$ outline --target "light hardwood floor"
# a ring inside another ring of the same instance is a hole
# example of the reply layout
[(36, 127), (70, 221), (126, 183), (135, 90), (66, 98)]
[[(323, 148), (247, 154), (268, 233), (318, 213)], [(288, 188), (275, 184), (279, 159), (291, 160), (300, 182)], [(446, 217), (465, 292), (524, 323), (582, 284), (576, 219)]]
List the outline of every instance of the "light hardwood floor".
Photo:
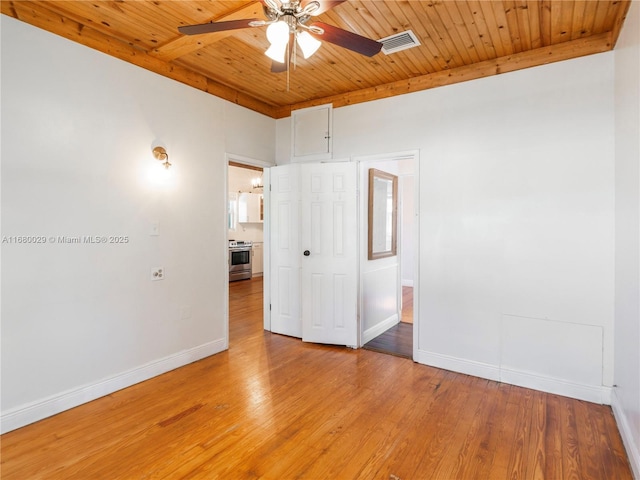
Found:
[(402, 289), (402, 309), (401, 322), (406, 323), (413, 323), (413, 287), (403, 286)]
[(65, 479), (234, 479), (255, 478), (278, 479), (516, 479), (632, 479), (629, 467), (610, 408), (424, 366), (407, 359), (367, 351), (310, 344), (262, 331), (261, 279), (231, 283), (230, 350), (195, 363), (2, 436), (2, 480)]

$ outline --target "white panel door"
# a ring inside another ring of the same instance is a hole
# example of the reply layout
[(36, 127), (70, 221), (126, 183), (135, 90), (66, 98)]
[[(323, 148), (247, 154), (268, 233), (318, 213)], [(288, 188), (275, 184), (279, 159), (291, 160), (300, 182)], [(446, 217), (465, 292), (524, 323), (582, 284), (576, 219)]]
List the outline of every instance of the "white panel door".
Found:
[(304, 341), (353, 346), (357, 346), (357, 332), (358, 242), (356, 164), (349, 162), (309, 164), (301, 165), (301, 256), (302, 300), (302, 337)]
[(300, 303), (300, 265), (301, 253), (299, 244), (300, 228), (299, 212), (300, 196), (299, 180), (300, 174), (300, 165), (296, 164), (270, 167), (271, 186), (270, 199), (270, 250), (271, 328), (271, 332), (302, 338), (302, 327)]

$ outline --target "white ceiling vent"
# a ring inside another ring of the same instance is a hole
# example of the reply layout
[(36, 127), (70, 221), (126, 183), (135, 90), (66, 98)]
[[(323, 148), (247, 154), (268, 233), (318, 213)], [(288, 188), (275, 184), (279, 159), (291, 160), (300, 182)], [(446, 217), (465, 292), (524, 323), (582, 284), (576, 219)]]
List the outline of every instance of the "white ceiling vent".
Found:
[(415, 34), (410, 30), (408, 30), (379, 40), (383, 45), (382, 52), (387, 55), (420, 45), (419, 41)]

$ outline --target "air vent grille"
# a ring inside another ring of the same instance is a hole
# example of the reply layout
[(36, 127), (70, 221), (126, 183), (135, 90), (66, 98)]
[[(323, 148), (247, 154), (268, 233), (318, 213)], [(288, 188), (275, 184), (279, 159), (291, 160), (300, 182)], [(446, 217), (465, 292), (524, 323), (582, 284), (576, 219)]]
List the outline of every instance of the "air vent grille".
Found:
[(420, 43), (416, 36), (411, 30), (408, 30), (379, 40), (383, 45), (382, 52), (387, 55), (420, 45)]

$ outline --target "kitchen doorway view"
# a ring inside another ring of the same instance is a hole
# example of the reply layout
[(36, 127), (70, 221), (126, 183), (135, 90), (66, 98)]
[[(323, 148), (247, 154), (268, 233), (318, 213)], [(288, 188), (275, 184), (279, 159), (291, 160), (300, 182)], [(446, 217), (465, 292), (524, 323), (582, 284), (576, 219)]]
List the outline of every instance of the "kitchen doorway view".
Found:
[(230, 161), (228, 167), (228, 208), (227, 221), (228, 225), (229, 305), (229, 335), (232, 340), (235, 332), (243, 331), (247, 328), (256, 328), (256, 319), (258, 319), (258, 328), (262, 330), (263, 305), (264, 235), (263, 225), (264, 221), (263, 168)]

